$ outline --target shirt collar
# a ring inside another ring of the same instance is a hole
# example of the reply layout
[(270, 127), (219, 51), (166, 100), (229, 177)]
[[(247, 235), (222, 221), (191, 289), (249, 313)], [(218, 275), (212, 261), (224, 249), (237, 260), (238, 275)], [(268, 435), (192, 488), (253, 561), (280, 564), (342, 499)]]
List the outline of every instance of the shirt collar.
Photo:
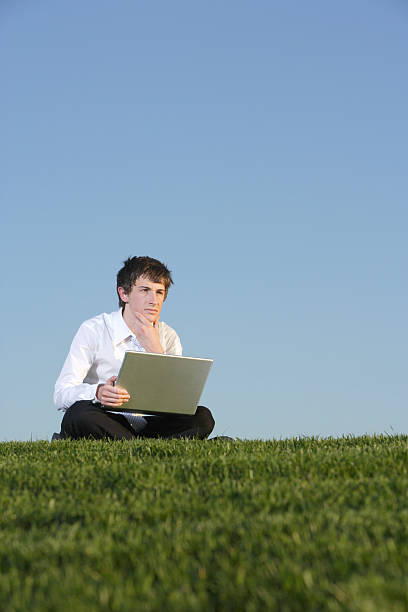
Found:
[(134, 335), (129, 328), (125, 322), (122, 315), (122, 309), (120, 308), (119, 310), (112, 313), (111, 324), (112, 324), (113, 338), (114, 344), (116, 345), (122, 342), (130, 337)]

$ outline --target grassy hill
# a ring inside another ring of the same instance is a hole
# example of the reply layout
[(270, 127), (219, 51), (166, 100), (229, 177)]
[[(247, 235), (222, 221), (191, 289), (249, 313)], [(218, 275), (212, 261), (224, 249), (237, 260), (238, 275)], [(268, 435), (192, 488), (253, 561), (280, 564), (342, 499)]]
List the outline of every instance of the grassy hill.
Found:
[(74, 442), (0, 443), (1, 536), (0, 541), (0, 609), (6, 611), (147, 611), (164, 609), (173, 611), (246, 610), (332, 610), (365, 611), (408, 610), (408, 460), (408, 436), (380, 436), (337, 439), (293, 439), (277, 441), (239, 441), (235, 443), (190, 441)]

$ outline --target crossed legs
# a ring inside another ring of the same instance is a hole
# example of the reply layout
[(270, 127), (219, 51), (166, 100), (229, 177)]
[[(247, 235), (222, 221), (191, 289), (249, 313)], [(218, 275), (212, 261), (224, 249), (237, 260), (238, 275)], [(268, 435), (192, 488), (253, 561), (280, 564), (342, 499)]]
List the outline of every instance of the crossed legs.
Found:
[(194, 438), (205, 439), (214, 428), (215, 422), (209, 409), (203, 406), (198, 406), (195, 415), (175, 415), (145, 416), (146, 425), (141, 429), (136, 431), (123, 415), (111, 413), (89, 400), (83, 400), (75, 403), (66, 411), (61, 426), (61, 433), (66, 437), (76, 439), (85, 438), (104, 439), (163, 438)]

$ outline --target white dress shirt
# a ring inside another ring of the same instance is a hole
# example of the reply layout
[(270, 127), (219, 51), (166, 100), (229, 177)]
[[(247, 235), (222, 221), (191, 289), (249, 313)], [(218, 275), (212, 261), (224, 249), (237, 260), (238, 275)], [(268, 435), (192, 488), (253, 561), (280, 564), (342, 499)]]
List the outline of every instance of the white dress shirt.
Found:
[[(118, 374), (125, 352), (130, 350), (145, 352), (135, 336), (126, 324), (123, 318), (121, 309), (108, 314), (103, 313), (82, 323), (74, 338), (68, 355), (55, 385), (54, 402), (58, 410), (66, 410), (78, 400), (95, 400), (98, 385), (103, 384), (111, 377)], [(164, 322), (159, 321), (159, 336), (161, 345), (165, 354), (176, 355), (182, 355), (182, 345), (176, 332)], [(134, 416), (129, 413), (122, 413), (132, 422)]]

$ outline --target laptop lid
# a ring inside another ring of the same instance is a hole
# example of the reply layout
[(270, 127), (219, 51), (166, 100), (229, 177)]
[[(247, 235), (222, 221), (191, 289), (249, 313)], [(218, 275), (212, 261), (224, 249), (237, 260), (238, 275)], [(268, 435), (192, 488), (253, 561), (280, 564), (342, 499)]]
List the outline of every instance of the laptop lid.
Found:
[(115, 385), (127, 389), (131, 399), (119, 408), (115, 407), (114, 411), (131, 412), (146, 414), (182, 414), (191, 415), (195, 413), (199, 401), (212, 364), (214, 360), (197, 358), (128, 351), (125, 355)]

